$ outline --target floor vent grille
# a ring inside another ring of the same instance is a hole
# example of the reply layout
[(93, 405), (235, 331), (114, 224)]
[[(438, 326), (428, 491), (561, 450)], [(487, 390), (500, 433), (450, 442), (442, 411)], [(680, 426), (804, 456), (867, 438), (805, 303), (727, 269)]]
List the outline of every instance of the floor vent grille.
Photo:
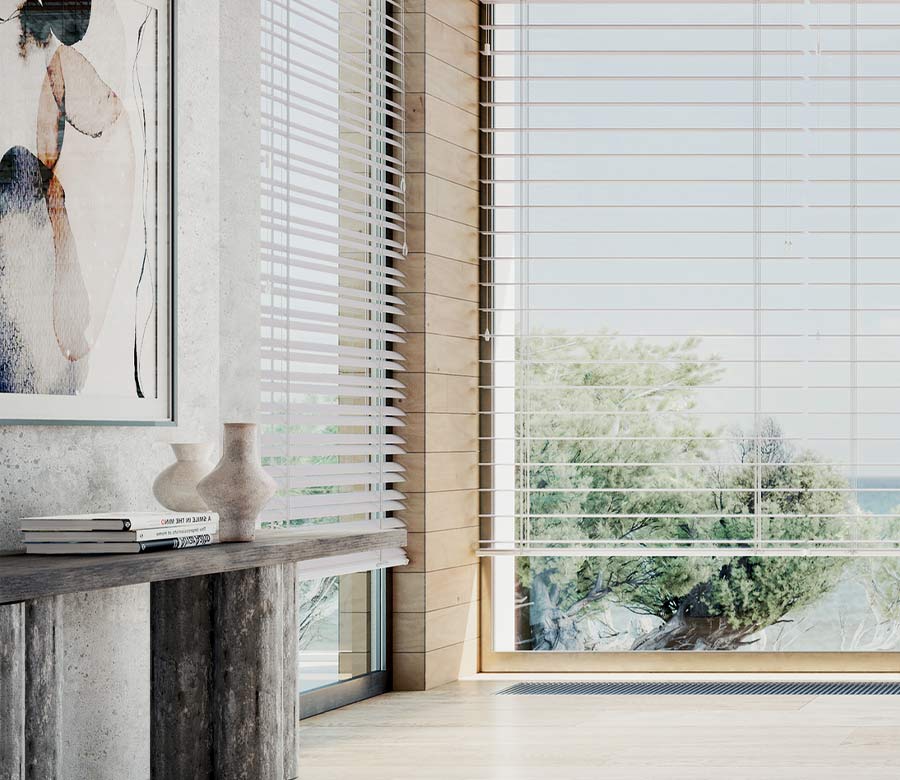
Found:
[(827, 695), (900, 695), (900, 682), (860, 682), (746, 681), (703, 682), (571, 682), (517, 683), (499, 691), (495, 695), (572, 695), (576, 696), (667, 695), (715, 695), (774, 696), (793, 695), (804, 696)]

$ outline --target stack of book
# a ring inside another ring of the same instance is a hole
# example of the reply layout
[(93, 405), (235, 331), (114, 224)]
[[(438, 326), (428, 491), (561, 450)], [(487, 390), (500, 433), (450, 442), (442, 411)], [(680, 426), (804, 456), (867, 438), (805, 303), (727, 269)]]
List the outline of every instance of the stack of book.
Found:
[(22, 518), (21, 527), (26, 553), (34, 554), (113, 553), (138, 553), (188, 548), (212, 544), (218, 541), (219, 515), (212, 512), (198, 513), (112, 512), (112, 513), (68, 515)]

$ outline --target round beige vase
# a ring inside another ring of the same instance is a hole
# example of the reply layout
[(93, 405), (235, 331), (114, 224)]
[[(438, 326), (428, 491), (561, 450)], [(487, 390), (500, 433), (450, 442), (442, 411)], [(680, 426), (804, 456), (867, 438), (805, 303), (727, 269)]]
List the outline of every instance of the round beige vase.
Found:
[(256, 524), (260, 511), (275, 493), (276, 483), (262, 467), (259, 450), (257, 425), (250, 423), (224, 423), (223, 453), (220, 462), (197, 486), (199, 494), (206, 502), (210, 510), (219, 513), (219, 541), (224, 542), (252, 541), (255, 535)]
[(163, 507), (176, 512), (204, 512), (209, 510), (207, 504), (197, 491), (197, 484), (214, 469), (210, 459), (213, 445), (209, 443), (171, 443), (177, 461), (170, 465), (158, 475), (152, 486), (153, 493), (157, 500)]

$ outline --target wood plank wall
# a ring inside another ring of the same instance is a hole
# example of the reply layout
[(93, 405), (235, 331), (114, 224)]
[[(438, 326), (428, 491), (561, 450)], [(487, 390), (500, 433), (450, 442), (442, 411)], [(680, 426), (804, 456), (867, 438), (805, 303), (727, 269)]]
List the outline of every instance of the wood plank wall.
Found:
[(424, 690), (478, 671), (478, 565), (474, 552), (478, 537), (478, 133), (478, 3), (472, 0), (405, 0), (406, 62), (408, 258), (405, 262), (408, 340), (403, 350), (407, 360), (406, 435), (408, 454), (401, 459), (407, 469), (408, 508), (400, 517), (408, 524), (410, 565), (394, 572), (393, 603), (393, 686), (399, 690)]

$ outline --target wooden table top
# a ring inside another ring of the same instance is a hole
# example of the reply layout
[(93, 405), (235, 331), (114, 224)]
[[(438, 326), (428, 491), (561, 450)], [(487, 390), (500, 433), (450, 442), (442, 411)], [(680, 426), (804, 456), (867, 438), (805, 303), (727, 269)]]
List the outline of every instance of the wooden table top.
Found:
[(406, 528), (375, 528), (367, 524), (348, 523), (316, 526), (287, 530), (258, 530), (256, 540), (248, 543), (223, 543), (202, 547), (135, 554), (100, 555), (48, 555), (20, 554), (0, 555), (0, 604), (71, 593), (195, 576), (401, 547), (406, 545)]

